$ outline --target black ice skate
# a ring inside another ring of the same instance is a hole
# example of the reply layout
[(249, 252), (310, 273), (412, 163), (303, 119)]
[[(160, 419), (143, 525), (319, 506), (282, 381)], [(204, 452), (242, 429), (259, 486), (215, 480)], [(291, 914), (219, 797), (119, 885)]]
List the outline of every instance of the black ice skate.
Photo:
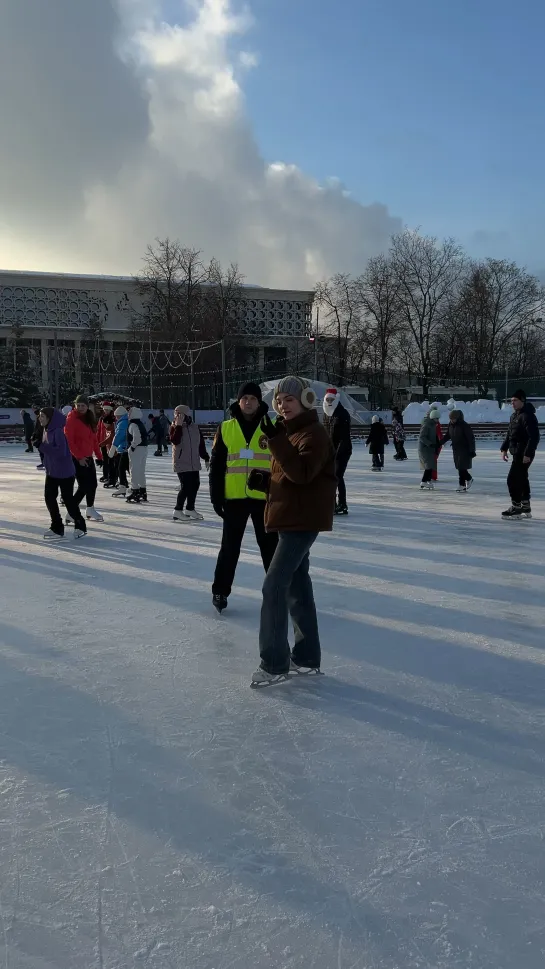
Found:
[(505, 520), (520, 520), (523, 516), (523, 510), (522, 503), (513, 503), (510, 508), (503, 512), (501, 517)]
[(335, 508), (335, 514), (338, 515), (347, 515), (348, 513), (348, 509), (346, 505), (344, 504), (337, 504)]
[(127, 494), (126, 498), (126, 502), (131, 503), (140, 503), (141, 499), (141, 494), (140, 489), (133, 489)]
[(226, 596), (218, 594), (214, 594), (212, 600), (214, 608), (221, 614), (223, 610), (227, 608), (228, 601)]
[(141, 488), (140, 491), (141, 501), (145, 503), (149, 502), (148, 501), (147, 490), (146, 488)]

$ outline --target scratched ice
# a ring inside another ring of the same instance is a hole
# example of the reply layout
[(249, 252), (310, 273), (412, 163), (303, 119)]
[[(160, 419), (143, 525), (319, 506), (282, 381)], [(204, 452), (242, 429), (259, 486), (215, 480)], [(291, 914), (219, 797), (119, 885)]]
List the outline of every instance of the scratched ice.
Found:
[(210, 579), (221, 533), (203, 488), (198, 502), (206, 521), (195, 526), (171, 523), (175, 485), (168, 463), (149, 456), (149, 506), (133, 508), (101, 491), (97, 505), (107, 520), (91, 527), (88, 539), (51, 548), (40, 540), (46, 521), (41, 496), (43, 481), (32, 457), (11, 446), (0, 448), (0, 965), (6, 969), (296, 969), (542, 969), (545, 962), (545, 482), (545, 454), (539, 454), (533, 469), (535, 521), (504, 524), (498, 514), (506, 507), (505, 470), (493, 445), (480, 445), (472, 492), (459, 496), (450, 453), (441, 455), (439, 490), (421, 494), (414, 445), (408, 463), (372, 475), (368, 456), (359, 444), (348, 477), (350, 515), (315, 546), (313, 574), (323, 637), (325, 678), (291, 682), (258, 694), (247, 686), (257, 662), (256, 640), (262, 573), (253, 538), (249, 532), (228, 612), (220, 620), (210, 607)]

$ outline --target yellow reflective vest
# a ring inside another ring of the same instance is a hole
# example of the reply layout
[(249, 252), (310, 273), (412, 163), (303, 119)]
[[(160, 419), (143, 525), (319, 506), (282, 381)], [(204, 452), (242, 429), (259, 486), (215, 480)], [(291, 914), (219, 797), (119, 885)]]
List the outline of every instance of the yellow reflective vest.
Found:
[(266, 495), (262, 492), (253, 491), (247, 487), (248, 477), (253, 468), (270, 470), (271, 456), (267, 438), (258, 426), (249, 444), (247, 444), (238, 420), (234, 418), (223, 422), (221, 426), (221, 435), (227, 450), (227, 460), (225, 480), (225, 500), (251, 498), (265, 501)]

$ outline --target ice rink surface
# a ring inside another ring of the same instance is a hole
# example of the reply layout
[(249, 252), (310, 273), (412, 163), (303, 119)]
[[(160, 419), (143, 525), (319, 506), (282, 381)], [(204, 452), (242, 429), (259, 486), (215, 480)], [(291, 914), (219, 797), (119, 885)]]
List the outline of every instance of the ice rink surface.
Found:
[(458, 496), (450, 448), (441, 455), (438, 491), (421, 494), (414, 445), (400, 467), (387, 452), (385, 473), (370, 473), (370, 459), (359, 443), (347, 475), (350, 515), (317, 542), (313, 555), (313, 576), (321, 626), (325, 677), (295, 680), (258, 693), (249, 689), (249, 677), (258, 664), (257, 637), (262, 569), (250, 529), (227, 613), (220, 619), (211, 608), (210, 582), (221, 533), (203, 485), (197, 505), (207, 518), (198, 526), (171, 522), (176, 486), (169, 457), (148, 459), (148, 507), (132, 507), (101, 490), (96, 500), (105, 524), (90, 523), (88, 538), (50, 548), (41, 540), (48, 523), (35, 456), (14, 447), (0, 448), (0, 969), (481, 969), (542, 969), (545, 964), (545, 451), (532, 467), (534, 521), (509, 523), (498, 518), (508, 503), (498, 444), (479, 445), (473, 491)]

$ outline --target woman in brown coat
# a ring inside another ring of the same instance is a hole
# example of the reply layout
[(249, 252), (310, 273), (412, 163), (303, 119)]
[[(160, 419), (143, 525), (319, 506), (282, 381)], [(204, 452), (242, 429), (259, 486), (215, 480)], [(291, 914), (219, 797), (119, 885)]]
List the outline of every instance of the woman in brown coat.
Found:
[[(305, 379), (292, 376), (283, 379), (275, 389), (273, 406), (281, 418), (274, 424), (268, 416), (263, 419), (261, 428), (268, 439), (272, 460), (265, 519), (266, 531), (278, 531), (278, 545), (264, 582), (259, 640), (261, 664), (252, 677), (252, 687), (266, 686), (286, 678), (289, 673), (319, 672), (321, 653), (316, 612), (312, 584), (309, 574), (309, 552), (320, 531), (332, 531), (336, 492), (333, 449), (329, 435), (320, 423), (315, 408), (316, 396)], [(295, 633), (295, 644), (291, 655), (288, 640), (288, 612), (291, 616)]]

